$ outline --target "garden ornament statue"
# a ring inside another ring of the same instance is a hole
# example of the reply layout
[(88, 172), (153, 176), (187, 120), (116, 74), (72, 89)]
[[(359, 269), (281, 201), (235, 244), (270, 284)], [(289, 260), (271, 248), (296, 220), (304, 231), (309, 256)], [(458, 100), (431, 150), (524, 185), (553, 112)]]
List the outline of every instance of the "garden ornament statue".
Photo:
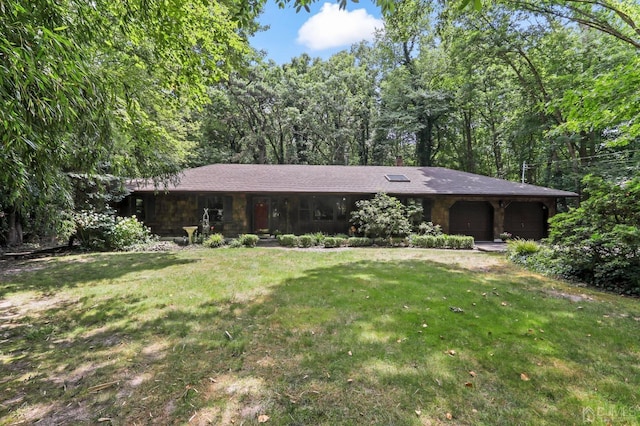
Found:
[(210, 229), (210, 223), (209, 210), (208, 208), (204, 208), (204, 213), (202, 219), (202, 232), (205, 237), (209, 235)]

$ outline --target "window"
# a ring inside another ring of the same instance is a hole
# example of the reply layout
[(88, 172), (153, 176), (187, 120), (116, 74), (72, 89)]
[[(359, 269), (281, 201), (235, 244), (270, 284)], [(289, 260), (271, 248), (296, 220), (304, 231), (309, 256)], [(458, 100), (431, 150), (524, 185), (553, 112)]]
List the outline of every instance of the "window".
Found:
[(231, 197), (213, 196), (200, 196), (198, 204), (198, 213), (201, 218), (204, 213), (204, 209), (208, 207), (209, 219), (210, 223), (218, 222), (222, 222), (225, 217), (225, 207), (225, 198), (229, 198)]
[(347, 219), (347, 205), (346, 198), (342, 197), (344, 198), (337, 199), (335, 202), (336, 212), (336, 220), (339, 221), (343, 221)]
[(143, 220), (145, 219), (145, 210), (144, 199), (141, 197), (136, 197), (134, 200), (134, 214), (138, 219)]
[(347, 219), (347, 200), (343, 197), (340, 198), (336, 197), (313, 197), (312, 202), (312, 219), (315, 221), (343, 221)]
[(334, 211), (333, 204), (331, 199), (315, 198), (314, 200), (313, 219), (317, 221), (326, 220), (334, 220)]

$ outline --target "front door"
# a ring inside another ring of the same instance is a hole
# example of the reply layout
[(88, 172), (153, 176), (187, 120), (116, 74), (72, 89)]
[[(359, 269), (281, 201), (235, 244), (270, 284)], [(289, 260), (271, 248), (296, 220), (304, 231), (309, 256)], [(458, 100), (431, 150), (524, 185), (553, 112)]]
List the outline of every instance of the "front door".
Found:
[(253, 228), (254, 232), (259, 233), (264, 232), (268, 232), (269, 228), (269, 199), (258, 199), (254, 201), (253, 214)]

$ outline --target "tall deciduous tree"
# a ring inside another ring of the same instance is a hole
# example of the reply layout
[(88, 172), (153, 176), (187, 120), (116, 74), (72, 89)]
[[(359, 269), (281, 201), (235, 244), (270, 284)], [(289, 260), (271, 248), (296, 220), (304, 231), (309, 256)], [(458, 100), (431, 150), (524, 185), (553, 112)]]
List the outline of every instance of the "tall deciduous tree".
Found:
[(168, 176), (176, 171), (183, 158), (183, 121), (179, 111), (195, 107), (204, 101), (205, 87), (228, 74), (248, 50), (243, 28), (251, 32), (257, 4), (249, 5), (228, 1), (183, 0), (169, 3), (157, 0), (109, 1), (86, 2), (73, 0), (10, 0), (0, 3), (0, 91), (1, 99), (0, 118), (2, 122), (0, 161), (0, 208), (9, 218), (9, 242), (18, 242), (20, 218), (52, 199), (65, 200), (69, 184), (64, 174), (70, 171), (92, 173), (111, 171), (149, 177)]

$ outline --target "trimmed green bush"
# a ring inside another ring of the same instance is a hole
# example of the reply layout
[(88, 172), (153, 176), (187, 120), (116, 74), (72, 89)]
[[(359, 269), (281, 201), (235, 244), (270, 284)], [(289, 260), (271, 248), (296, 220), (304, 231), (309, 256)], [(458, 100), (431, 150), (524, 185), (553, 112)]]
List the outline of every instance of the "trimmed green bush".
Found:
[(400, 247), (406, 245), (408, 238), (404, 237), (390, 237), (387, 241), (390, 246), (393, 247)]
[(409, 239), (410, 246), (421, 248), (437, 248), (460, 249), (473, 249), (474, 245), (474, 237), (457, 235), (440, 235), (436, 236), (430, 235), (422, 235), (412, 234)]
[(298, 237), (298, 246), (304, 248), (315, 246), (317, 242), (317, 239), (315, 234), (305, 234)]
[(456, 235), (445, 235), (445, 247), (452, 249), (473, 249), (474, 245), (474, 238), (470, 236)]
[(203, 243), (204, 247), (215, 248), (221, 247), (225, 245), (225, 240), (223, 235), (219, 233), (217, 233), (209, 236)]
[(409, 238), (409, 242), (411, 246), (421, 248), (435, 248), (436, 242), (435, 243), (436, 237), (432, 235), (424, 235), (412, 234)]
[(374, 242), (373, 239), (365, 237), (351, 237), (347, 239), (347, 245), (350, 247), (363, 247), (372, 246)]
[(245, 247), (254, 247), (256, 246), (259, 239), (258, 235), (252, 234), (243, 234), (239, 236), (238, 240), (240, 244), (241, 245)]
[(292, 234), (282, 234), (277, 237), (277, 238), (279, 245), (286, 247), (296, 247), (298, 244), (298, 237)]
[(347, 240), (347, 238), (337, 237), (325, 237), (323, 242), (325, 248), (336, 248), (346, 244)]

